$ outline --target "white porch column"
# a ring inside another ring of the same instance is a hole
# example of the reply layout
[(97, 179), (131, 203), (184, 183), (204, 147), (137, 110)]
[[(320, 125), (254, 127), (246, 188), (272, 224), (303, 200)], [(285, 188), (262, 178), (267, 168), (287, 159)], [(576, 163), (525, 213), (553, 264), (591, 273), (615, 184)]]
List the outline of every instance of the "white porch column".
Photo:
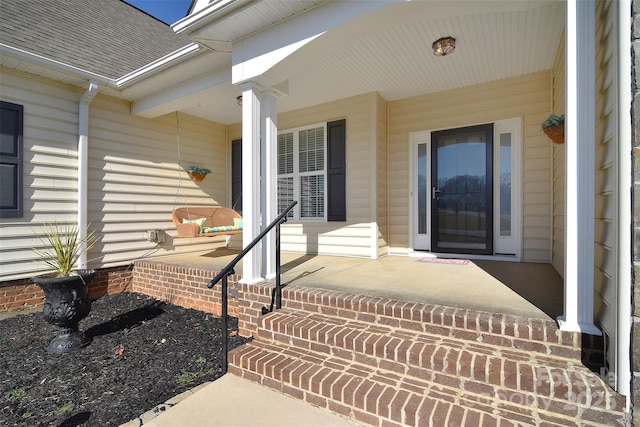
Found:
[[(242, 85), (242, 166), (243, 172), (242, 189), (243, 211), (243, 247), (247, 247), (260, 232), (260, 102), (259, 89), (256, 84), (249, 82)], [(242, 283), (255, 283), (261, 281), (260, 270), (260, 246), (258, 245), (243, 258)]]
[[(264, 92), (262, 96), (261, 108), (262, 114), (262, 151), (263, 155), (262, 166), (262, 223), (265, 227), (271, 223), (278, 215), (277, 208), (277, 99), (274, 93), (270, 92)], [(262, 271), (265, 279), (274, 279), (276, 275), (275, 254), (276, 245), (275, 232), (275, 228), (267, 235), (263, 241), (263, 246), (262, 257), (263, 267)]]
[(617, 28), (618, 56), (618, 104), (617, 108), (618, 118), (618, 215), (618, 251), (617, 327), (616, 342), (617, 346), (616, 355), (616, 391), (626, 396), (626, 408), (629, 413), (631, 409), (631, 397), (632, 371), (630, 354), (632, 354), (631, 340), (632, 328), (632, 295), (631, 272), (633, 267), (632, 252), (633, 243), (629, 225), (633, 223), (632, 211), (633, 165), (631, 155), (633, 151), (633, 139), (631, 110), (632, 102), (631, 79), (632, 59), (631, 55), (632, 45), (630, 36), (632, 27), (631, 0), (619, 0), (617, 4), (618, 23)]
[(595, 176), (595, 0), (567, 0), (566, 59), (565, 178), (565, 282), (564, 315), (558, 319), (561, 330), (601, 335), (600, 331), (593, 323), (594, 299), (594, 254)]

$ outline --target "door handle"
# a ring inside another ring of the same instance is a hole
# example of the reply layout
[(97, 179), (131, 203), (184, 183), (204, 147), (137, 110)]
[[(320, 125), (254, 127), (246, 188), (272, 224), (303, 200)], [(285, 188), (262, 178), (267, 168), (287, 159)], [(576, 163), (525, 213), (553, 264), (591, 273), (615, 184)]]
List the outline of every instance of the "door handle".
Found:
[(441, 194), (441, 190), (440, 189), (436, 187), (432, 187), (432, 199), (436, 200), (440, 200), (442, 198), (438, 195)]

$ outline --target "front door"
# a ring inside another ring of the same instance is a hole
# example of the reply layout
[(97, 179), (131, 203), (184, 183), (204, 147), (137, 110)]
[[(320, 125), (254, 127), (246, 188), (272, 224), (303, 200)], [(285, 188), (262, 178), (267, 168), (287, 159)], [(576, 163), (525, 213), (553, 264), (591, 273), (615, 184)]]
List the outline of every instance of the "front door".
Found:
[(439, 131), (419, 131), (411, 134), (410, 167), (410, 246), (412, 250), (467, 254), (494, 255), (521, 258), (522, 248), (521, 224), (522, 220), (522, 168), (521, 143), (522, 125), (520, 117), (496, 121), (492, 124)]
[(431, 177), (430, 181), (431, 213), (431, 251), (438, 252), (468, 254), (493, 254), (493, 124), (432, 132), (431, 137)]

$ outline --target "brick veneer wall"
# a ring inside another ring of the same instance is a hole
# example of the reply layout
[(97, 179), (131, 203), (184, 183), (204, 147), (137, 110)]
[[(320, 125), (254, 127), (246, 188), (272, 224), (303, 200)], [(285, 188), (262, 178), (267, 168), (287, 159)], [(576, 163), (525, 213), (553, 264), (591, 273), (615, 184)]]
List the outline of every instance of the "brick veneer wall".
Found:
[[(221, 315), (221, 282), (212, 289), (208, 289), (207, 284), (218, 272), (217, 270), (158, 263), (151, 260), (142, 260), (135, 263), (134, 274), (131, 291), (143, 293), (157, 299), (188, 308), (192, 308), (217, 315)], [(228, 277), (228, 315), (238, 317), (238, 275), (233, 275)]]
[(631, 360), (632, 378), (631, 390), (633, 411), (632, 420), (633, 425), (640, 425), (640, 180), (640, 45), (640, 0), (632, 0), (632, 6), (633, 17), (632, 22), (632, 73), (633, 77), (632, 84), (632, 121), (633, 145), (634, 149), (632, 153), (633, 159), (633, 208), (633, 258), (634, 266), (632, 274), (632, 308), (633, 318), (631, 344), (632, 350)]
[[(0, 312), (21, 311), (34, 309), (42, 306), (44, 301), (44, 292), (35, 284), (28, 279), (21, 279), (19, 280), (10, 281), (0, 283)], [(96, 275), (89, 286), (89, 295), (91, 299), (96, 299), (102, 296), (107, 295), (115, 294), (126, 291), (131, 281), (133, 274), (131, 266), (125, 266), (98, 270)]]

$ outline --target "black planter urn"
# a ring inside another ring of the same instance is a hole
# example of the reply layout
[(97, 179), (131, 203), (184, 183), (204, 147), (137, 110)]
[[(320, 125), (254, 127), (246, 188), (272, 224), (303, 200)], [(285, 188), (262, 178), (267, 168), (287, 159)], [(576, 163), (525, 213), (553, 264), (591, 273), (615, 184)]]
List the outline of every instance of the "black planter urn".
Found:
[(65, 277), (38, 276), (31, 279), (45, 292), (45, 301), (43, 309), (43, 317), (49, 323), (58, 327), (58, 334), (51, 342), (48, 347), (48, 351), (55, 354), (66, 353), (84, 347), (90, 343), (90, 339), (79, 330), (78, 323), (89, 314), (91, 307), (91, 302), (88, 296), (88, 285), (95, 275), (95, 270), (81, 270), (76, 275)]

